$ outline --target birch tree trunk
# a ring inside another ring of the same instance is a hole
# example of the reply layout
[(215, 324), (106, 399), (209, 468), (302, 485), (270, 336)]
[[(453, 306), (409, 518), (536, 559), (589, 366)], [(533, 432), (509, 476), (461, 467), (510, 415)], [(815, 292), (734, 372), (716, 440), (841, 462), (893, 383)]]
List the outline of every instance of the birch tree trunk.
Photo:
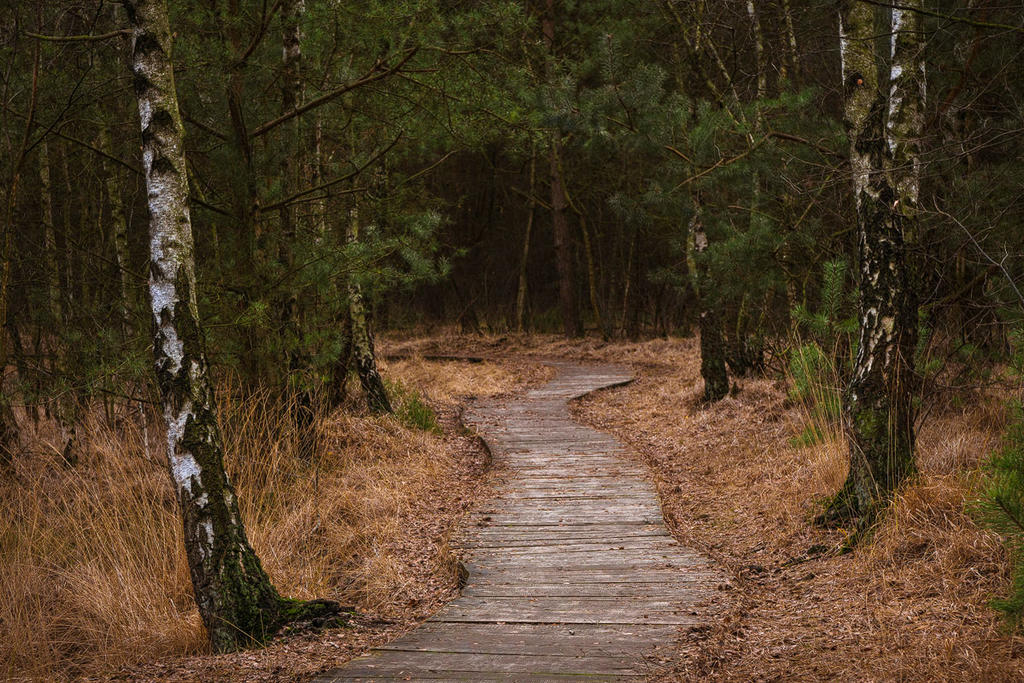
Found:
[(783, 16), (788, 47), (788, 51), (782, 60), (779, 71), (779, 80), (784, 83), (790, 75), (791, 70), (795, 78), (797, 76), (799, 55), (791, 8), (789, 0), (781, 0), (781, 9)]
[[(351, 274), (348, 281), (348, 291), (351, 332), (351, 341), (353, 358), (370, 410), (376, 413), (388, 413), (393, 412), (383, 381), (377, 368), (373, 338), (368, 319), (361, 287)], [(351, 211), (349, 224), (346, 236), (349, 243), (355, 243), (359, 236), (359, 224), (358, 209), (354, 207)]]
[(919, 201), (921, 140), (923, 131), (923, 124), (926, 80), (922, 31), (922, 14), (914, 10), (922, 8), (922, 0), (908, 0), (900, 5), (905, 9), (893, 8), (891, 23), (892, 34), (891, 43), (892, 61), (887, 129), (887, 140), (891, 156), (893, 184), (896, 192), (895, 211), (902, 221), (907, 244), (913, 244), (917, 235), (916, 224)]
[(133, 31), (131, 64), (141, 123), (144, 168), (150, 217), (150, 301), (153, 314), (155, 368), (167, 430), (168, 463), (183, 520), (185, 544), (196, 601), (214, 651), (223, 652), (265, 642), (284, 622), (338, 610), (337, 605), (324, 602), (302, 603), (282, 598), (270, 581), (246, 537), (235, 494), (223, 466), (223, 452), (197, 308), (192, 229), (190, 221), (182, 123), (177, 103), (171, 59), (171, 37), (165, 0), (123, 0)]
[(851, 145), (850, 157), (857, 213), (859, 272), (859, 342), (852, 377), (844, 397), (844, 429), (849, 440), (850, 464), (846, 482), (820, 521), (856, 519), (861, 527), (871, 522), (900, 483), (914, 472), (914, 414), (911, 398), (914, 368), (913, 358), (916, 342), (916, 306), (911, 296), (904, 237), (904, 222), (898, 210), (898, 193), (890, 178), (890, 149), (886, 139), (885, 114), (892, 99), (886, 96), (878, 77), (878, 62), (874, 51), (875, 9), (871, 4), (848, 0), (840, 7), (840, 32), (844, 93), (844, 122)]
[(729, 386), (721, 321), (710, 289), (712, 285), (709, 275), (709, 269), (705, 255), (709, 243), (698, 208), (691, 225), (694, 241), (699, 309), (699, 317), (701, 360), (701, 374), (704, 381), (704, 392), (703, 397), (706, 402), (714, 402), (723, 398), (728, 394)]

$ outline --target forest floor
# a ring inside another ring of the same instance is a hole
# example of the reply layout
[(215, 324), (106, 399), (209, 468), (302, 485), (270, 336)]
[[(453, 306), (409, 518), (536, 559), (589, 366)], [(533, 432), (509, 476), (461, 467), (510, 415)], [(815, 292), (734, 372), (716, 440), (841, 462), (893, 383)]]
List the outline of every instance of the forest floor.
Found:
[[(998, 537), (978, 525), (969, 510), (977, 495), (980, 462), (997, 447), (1006, 424), (1005, 396), (994, 390), (963, 389), (930, 396), (919, 436), (919, 477), (899, 493), (893, 509), (869, 542), (846, 556), (831, 553), (845, 535), (809, 524), (823, 497), (837, 488), (845, 475), (842, 436), (827, 430), (810, 445), (799, 445), (812, 417), (789, 393), (783, 375), (738, 379), (731, 395), (712, 407), (700, 405), (699, 352), (694, 338), (621, 343), (534, 336), (472, 337), (452, 335), (381, 341), (386, 376), (400, 383), (400, 408), (417, 389), (441, 414), (444, 436), (403, 425), (400, 419), (344, 414), (324, 426), (328, 453), (346, 454), (318, 480), (322, 499), (305, 506), (298, 522), (279, 512), (273, 520), (250, 508), (250, 535), (273, 578), (287, 595), (334, 597), (361, 610), (353, 627), (281, 638), (263, 650), (221, 656), (203, 655), (202, 630), (188, 601), (188, 579), (180, 554), (172, 571), (175, 586), (156, 585), (129, 600), (111, 598), (126, 570), (123, 566), (101, 574), (111, 557), (85, 558), (58, 573), (35, 557), (52, 547), (52, 532), (22, 552), (4, 548), (10, 566), (0, 566), (0, 583), (11, 589), (0, 605), (6, 641), (0, 645), (0, 674), (135, 680), (298, 680), (332, 667), (413, 627), (455, 595), (454, 555), (446, 542), (469, 508), (489, 495), (487, 458), (475, 440), (458, 429), (457, 415), (470, 396), (507, 393), (547, 380), (544, 357), (629, 364), (638, 374), (632, 385), (587, 396), (573, 406), (577, 417), (622, 439), (656, 483), (667, 526), (680, 542), (713, 558), (733, 579), (724, 617), (710, 630), (681, 631), (671, 680), (1024, 681), (1024, 639), (1007, 635), (988, 602), (1008, 588), (1008, 560)], [(48, 523), (50, 509), (25, 510), (36, 497), (53, 502), (69, 474), (61, 467), (26, 467), (0, 495), (0, 519), (28, 520), (26, 526)], [(124, 473), (117, 471), (88, 486), (79, 473), (74, 495), (97, 497)], [(43, 634), (47, 651), (10, 652), (11, 643), (39, 642)], [(431, 355), (486, 356), (484, 364), (428, 359)], [(240, 500), (262, 480), (238, 471)], [(112, 454), (98, 447), (86, 465), (111, 466)], [(91, 651), (105, 642), (123, 648), (104, 660)], [(147, 501), (169, 486), (157, 470), (152, 495), (140, 488)], [(68, 624), (83, 610), (94, 621), (71, 628)], [(173, 621), (160, 634), (152, 624), (158, 616)], [(294, 539), (313, 534), (317, 542), (297, 548)], [(73, 509), (76, 500), (69, 492), (59, 510)], [(32, 672), (23, 662), (54, 660)], [(163, 595), (162, 613), (147, 605)], [(298, 489), (294, 494), (311, 497), (318, 489)], [(172, 548), (181, 538), (168, 536), (162, 544)]]
[(448, 541), (472, 505), (490, 496), (490, 456), (477, 438), (461, 427), (460, 414), (470, 396), (501, 396), (546, 381), (553, 372), (536, 362), (466, 363), (409, 359), (381, 363), (397, 411), (395, 416), (372, 416), (362, 407), (357, 386), (350, 391), (350, 404), (318, 421), (318, 445), (310, 463), (299, 458), (287, 408), (268, 402), (234, 400), (230, 383), (224, 381), (219, 396), (228, 470), (234, 482), (250, 540), (280, 593), (297, 598), (327, 597), (359, 610), (349, 627), (282, 636), (265, 648), (224, 655), (209, 655), (192, 596), (174, 501), (164, 464), (157, 415), (150, 416), (148, 430), (127, 416), (115, 422), (91, 416), (80, 431), (82, 456), (72, 467), (56, 459), (58, 439), (43, 422), (24, 456), (0, 480), (0, 655), (0, 680), (262, 681), (304, 681), (412, 628), (457, 595), (457, 558)]
[(1024, 681), (1024, 638), (1007, 635), (989, 601), (1008, 590), (1008, 560), (997, 536), (979, 526), (969, 510), (977, 497), (980, 464), (998, 446), (1006, 423), (1005, 395), (995, 389), (940, 391), (926, 401), (918, 445), (919, 478), (899, 492), (892, 510), (869, 541), (845, 556), (833, 552), (845, 538), (845, 532), (820, 530), (809, 523), (826, 495), (838, 489), (845, 476), (845, 445), (840, 434), (826, 426), (810, 445), (800, 443), (814, 417), (790, 396), (783, 375), (736, 380), (731, 396), (712, 406), (702, 405), (697, 339), (654, 340), (638, 343), (606, 343), (593, 339), (570, 342), (557, 338), (458, 339), (409, 341), (404, 348), (426, 354), (439, 348), (483, 355), (552, 356), (630, 364), (639, 375), (628, 387), (587, 396), (576, 404), (577, 417), (624, 440), (655, 479), (667, 525), (679, 541), (710, 556), (732, 575), (735, 586), (731, 608), (715, 629), (681, 632), (676, 666), (670, 680)]

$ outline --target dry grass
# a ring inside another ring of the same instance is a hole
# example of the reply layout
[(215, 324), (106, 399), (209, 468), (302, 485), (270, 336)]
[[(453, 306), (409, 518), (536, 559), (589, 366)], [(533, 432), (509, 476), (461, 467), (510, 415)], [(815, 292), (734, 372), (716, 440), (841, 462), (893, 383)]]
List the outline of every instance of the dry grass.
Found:
[[(552, 377), (554, 372), (552, 368), (536, 363), (517, 362), (513, 359), (504, 359), (499, 363), (492, 362), (440, 361), (414, 357), (391, 360), (387, 366), (405, 382), (420, 388), (424, 397), (435, 404), (454, 406), (471, 397), (481, 398), (507, 394), (527, 385), (546, 381)], [(452, 372), (451, 368), (459, 368), (459, 372)]]
[(843, 533), (818, 530), (809, 524), (821, 498), (835, 491), (845, 478), (845, 444), (837, 430), (822, 426), (823, 440), (809, 447), (793, 445), (811, 417), (803, 404), (790, 400), (783, 381), (763, 379), (740, 380), (739, 392), (710, 408), (698, 405), (701, 387), (695, 341), (646, 345), (658, 365), (638, 365), (640, 380), (633, 386), (584, 401), (582, 415), (628, 440), (657, 477), (666, 517), (679, 538), (708, 552), (733, 573), (737, 587), (732, 612), (712, 634), (688, 633), (675, 678), (683, 680), (1021, 680), (1024, 676), (1022, 640), (1005, 635), (987, 601), (1007, 587), (1007, 561), (997, 537), (980, 527), (964, 508), (976, 497), (977, 468), (999, 439), (1004, 420), (1000, 396), (977, 396), (964, 408), (935, 412), (919, 432), (920, 477), (902, 491), (871, 543), (846, 556), (815, 556), (818, 549), (836, 547)]
[(318, 446), (311, 463), (297, 459), (297, 438), (285, 411), (264, 395), (238, 402), (229, 390), (220, 392), (228, 468), (236, 487), (249, 537), (280, 592), (299, 598), (328, 597), (358, 608), (362, 613), (354, 628), (285, 639), (264, 650), (217, 657), (206, 655), (205, 637), (193, 601), (176, 509), (165, 465), (162, 433), (157, 419), (124, 418), (115, 425), (93, 416), (80, 427), (84, 453), (75, 467), (64, 466), (53, 446), (58, 440), (44, 428), (24, 439), (30, 448), (0, 481), (0, 677), (50, 680), (120, 673), (132, 679), (197, 680), (281, 680), (307, 674), (342, 662), (367, 645), (381, 641), (431, 613), (455, 593), (455, 561), (446, 540), (462, 514), (487, 489), (481, 479), (487, 456), (455, 428), (456, 396), (467, 387), (502, 394), (525, 381), (513, 371), (484, 364), (406, 362), (389, 368), (385, 375), (407, 387), (431, 386), (447, 436), (408, 427), (394, 417), (371, 417), (358, 410), (341, 411), (317, 422)]
[[(835, 430), (810, 447), (793, 445), (813, 414), (789, 396), (784, 380), (740, 379), (739, 391), (712, 407), (702, 407), (696, 340), (653, 340), (632, 345), (538, 337), (469, 338), (447, 335), (428, 339), (386, 342), (390, 353), (576, 358), (633, 364), (640, 378), (631, 386), (587, 397), (575, 407), (579, 416), (628, 442), (656, 480), (669, 526), (680, 540), (708, 554), (734, 575), (727, 608), (715, 629), (680, 634), (676, 680), (1010, 681), (1024, 679), (1024, 641), (1005, 635), (987, 601), (1007, 588), (1007, 559), (997, 537), (977, 525), (965, 508), (976, 495), (978, 467), (1005, 427), (1001, 396), (981, 394), (949, 398), (931, 412), (919, 435), (920, 478), (903, 489), (871, 543), (844, 557), (809, 552), (838, 545), (844, 535), (811, 527), (818, 499), (834, 491), (845, 475), (845, 446)], [(288, 680), (338, 664), (368, 645), (382, 642), (431, 612), (452, 594), (451, 562), (445, 539), (465, 508), (482, 495), (480, 456), (456, 437), (411, 430), (392, 419), (345, 414), (326, 420), (316, 467), (298, 466), (280, 426), (248, 417), (265, 411), (234, 405), (225, 414), (236, 477), (253, 541), (278, 585), (289, 595), (333, 597), (358, 606), (368, 614), (352, 628), (286, 639), (262, 651), (226, 656), (181, 656), (204, 651), (154, 427), (148, 454), (137, 427), (91, 424), (89, 453), (76, 468), (65, 469), (53, 454), (26, 458), (0, 488), (0, 581), (8, 590), (0, 596), (0, 674), (43, 678), (115, 671), (122, 664), (157, 657), (156, 663), (121, 670), (129, 679), (192, 680)], [(386, 375), (409, 386), (425, 387), (430, 400), (452, 416), (465, 395), (501, 394), (548, 376), (535, 365), (430, 361), (414, 357), (392, 361)]]
[(818, 555), (818, 550), (838, 547), (844, 533), (819, 530), (809, 523), (823, 497), (835, 492), (845, 477), (846, 446), (838, 430), (824, 424), (821, 439), (809, 446), (795, 445), (814, 413), (790, 397), (788, 384), (782, 379), (742, 379), (737, 392), (712, 407), (702, 407), (697, 340), (655, 340), (635, 344), (605, 343), (593, 338), (570, 342), (554, 337), (465, 338), (448, 335), (411, 342), (420, 353), (451, 352), (565, 357), (632, 364), (639, 376), (634, 385), (584, 398), (575, 409), (579, 417), (626, 440), (655, 478), (668, 524), (679, 540), (712, 556), (733, 575), (730, 606), (715, 629), (682, 633), (675, 672), (667, 677), (674, 680), (1024, 681), (1024, 638), (1007, 636), (988, 601), (1008, 588), (1008, 563), (998, 537), (978, 525), (966, 509), (977, 495), (978, 466), (996, 445), (1005, 426), (1004, 397), (995, 392), (941, 397), (918, 433), (919, 478), (900, 492), (890, 513), (869, 542), (850, 555)]

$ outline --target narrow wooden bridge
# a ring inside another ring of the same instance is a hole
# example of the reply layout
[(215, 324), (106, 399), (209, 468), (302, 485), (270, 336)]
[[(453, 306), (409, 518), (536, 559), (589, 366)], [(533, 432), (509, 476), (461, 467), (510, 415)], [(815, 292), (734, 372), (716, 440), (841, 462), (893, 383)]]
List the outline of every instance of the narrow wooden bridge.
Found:
[(624, 447), (612, 437), (573, 422), (567, 401), (594, 390), (628, 382), (633, 375), (622, 367), (555, 363), (558, 373), (552, 381), (515, 399), (478, 405), (467, 416), (508, 471), (500, 496), (479, 511), (459, 539), (469, 574), (463, 594), (414, 631), (318, 679), (322, 682), (385, 680), (500, 680), (533, 681), (590, 680), (603, 681), (640, 680), (657, 670), (651, 655), (660, 646), (671, 646), (679, 628), (703, 622), (698, 605), (720, 579), (707, 559), (678, 545), (666, 530), (656, 495), (642, 468), (620, 457)]

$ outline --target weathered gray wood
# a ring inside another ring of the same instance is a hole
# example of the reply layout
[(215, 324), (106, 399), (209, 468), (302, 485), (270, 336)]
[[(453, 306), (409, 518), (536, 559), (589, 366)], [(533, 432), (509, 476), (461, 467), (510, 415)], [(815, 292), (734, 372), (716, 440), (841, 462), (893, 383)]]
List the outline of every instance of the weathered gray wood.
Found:
[(379, 649), (416, 650), (458, 652), (491, 652), (504, 654), (577, 656), (584, 655), (607, 655), (616, 653), (640, 639), (645, 641), (660, 640), (666, 642), (671, 641), (677, 629), (671, 625), (504, 624), (468, 623), (453, 631), (448, 624), (430, 621), (417, 629)]
[(385, 673), (375, 672), (371, 674), (349, 675), (347, 668), (331, 672), (315, 680), (326, 683), (335, 682), (369, 682), (397, 680), (403, 681), (522, 681), (550, 683), (563, 681), (588, 682), (641, 681), (644, 674), (614, 674), (610, 675), (592, 674), (570, 674), (566, 675), (550, 674), (483, 672), (449, 671), (434, 672), (421, 670), (412, 674), (404, 673)]
[[(596, 582), (546, 583), (539, 581), (530, 584), (516, 583), (499, 584), (501, 583), (473, 584), (464, 589), (463, 595), (467, 597), (556, 597), (577, 598), (600, 597), (656, 598), (678, 598), (680, 587), (687, 584), (686, 578), (677, 580), (646, 583), (627, 582), (623, 583)], [(699, 588), (704, 587), (704, 579), (696, 578), (689, 581), (690, 585)]]
[(697, 619), (672, 599), (599, 597), (575, 598), (559, 597), (473, 597), (465, 596), (432, 617), (433, 621), (489, 623), (501, 622), (514, 623), (589, 624), (695, 624)]
[(352, 674), (366, 677), (408, 675), (412, 680), (422, 672), (441, 673), (447, 672), (462, 673), (508, 673), (540, 675), (573, 675), (581, 670), (621, 675), (641, 676), (644, 664), (632, 662), (616, 656), (594, 656), (526, 655), (491, 653), (465, 653), (387, 650), (377, 652), (352, 666)]
[(495, 541), (485, 544), (478, 544), (474, 546), (462, 545), (464, 549), (475, 548), (484, 549), (502, 548), (506, 556), (516, 556), (546, 554), (582, 553), (624, 551), (655, 551), (676, 552), (680, 547), (669, 537), (660, 537), (654, 536), (635, 539), (586, 539), (582, 541), (560, 543), (549, 541), (531, 543), (527, 542), (512, 542), (502, 545)]
[(462, 551), (469, 579), (461, 595), (419, 628), (336, 671), (325, 674), (318, 681), (394, 680), (505, 680), (530, 681), (589, 680), (598, 681), (639, 680), (657, 668), (644, 657), (660, 645), (671, 644), (679, 627), (700, 624), (707, 614), (697, 606), (722, 580), (709, 560), (677, 544), (665, 528), (655, 490), (642, 467), (623, 458), (624, 447), (612, 437), (572, 422), (566, 401), (593, 390), (629, 380), (625, 369), (557, 363), (558, 376), (546, 385), (505, 403), (480, 403), (468, 411), (467, 420), (483, 435), (501, 468), (500, 495), (471, 515), (452, 543)]

